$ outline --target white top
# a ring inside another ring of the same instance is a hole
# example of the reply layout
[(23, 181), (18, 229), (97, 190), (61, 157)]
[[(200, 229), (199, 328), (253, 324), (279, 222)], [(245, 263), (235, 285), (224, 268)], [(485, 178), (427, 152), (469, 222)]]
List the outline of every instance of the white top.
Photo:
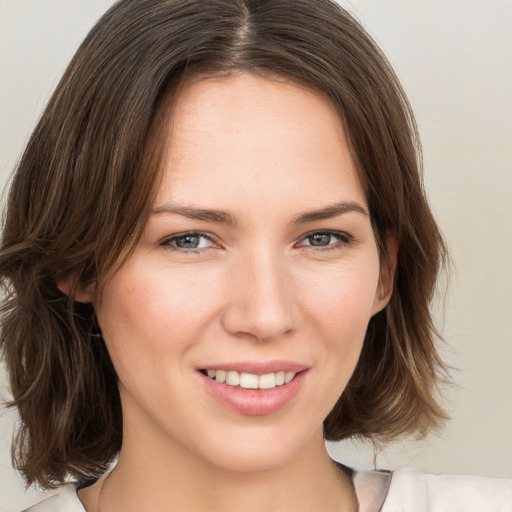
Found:
[(512, 480), (467, 476), (438, 476), (425, 474), (413, 469), (402, 469), (391, 473), (372, 471), (356, 472), (354, 476), (354, 484), (360, 505), (359, 512), (512, 512)]
[[(354, 485), (359, 503), (359, 512), (512, 512), (512, 480), (465, 476), (437, 476), (423, 474), (413, 469), (402, 469), (392, 473), (380, 471), (355, 471), (353, 477)], [(76, 484), (69, 484), (62, 487), (59, 493), (29, 508), (25, 512), (86, 512), (78, 497)]]

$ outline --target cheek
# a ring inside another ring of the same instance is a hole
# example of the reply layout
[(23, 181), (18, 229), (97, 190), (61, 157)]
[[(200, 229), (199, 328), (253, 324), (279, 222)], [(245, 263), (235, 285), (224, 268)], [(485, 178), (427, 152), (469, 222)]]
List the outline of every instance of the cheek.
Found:
[(363, 261), (352, 264), (341, 265), (336, 268), (323, 272), (317, 272), (302, 281), (302, 295), (304, 302), (304, 308), (314, 321), (315, 326), (324, 333), (325, 339), (331, 340), (332, 343), (344, 343), (349, 344), (355, 338), (363, 338), (372, 313), (379, 278), (378, 261), (371, 260), (373, 264), (367, 264)]
[(133, 364), (139, 366), (145, 361), (152, 364), (158, 363), (165, 354), (173, 354), (184, 351), (198, 342), (201, 328), (215, 313), (213, 306), (217, 304), (215, 287), (208, 285), (210, 281), (186, 271), (175, 273), (157, 264), (141, 266), (132, 265), (128, 261), (113, 277), (106, 287), (98, 313), (98, 319), (114, 365), (120, 373), (121, 367)]

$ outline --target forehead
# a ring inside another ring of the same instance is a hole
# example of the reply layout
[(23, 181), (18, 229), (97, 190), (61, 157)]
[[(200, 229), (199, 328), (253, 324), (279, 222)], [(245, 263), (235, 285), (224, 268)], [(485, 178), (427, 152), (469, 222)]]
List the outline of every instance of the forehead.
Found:
[(245, 196), (249, 192), (263, 204), (271, 197), (317, 198), (324, 202), (355, 198), (364, 203), (364, 198), (341, 118), (327, 98), (306, 88), (287, 82), (268, 79), (249, 74), (240, 74), (227, 78), (209, 78), (185, 83), (174, 99), (170, 121), (168, 154), (165, 162), (163, 180), (156, 201), (168, 200), (234, 202), (234, 198)]

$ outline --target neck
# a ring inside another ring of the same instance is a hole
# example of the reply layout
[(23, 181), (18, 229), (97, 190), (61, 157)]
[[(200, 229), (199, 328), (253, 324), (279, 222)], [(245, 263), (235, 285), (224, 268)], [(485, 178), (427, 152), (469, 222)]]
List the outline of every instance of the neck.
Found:
[(208, 511), (214, 512), (242, 510), (249, 512), (267, 510), (287, 512), (291, 510), (312, 511), (352, 511), (356, 509), (350, 478), (329, 459), (311, 461), (307, 458), (303, 461), (295, 461), (287, 466), (264, 471), (240, 473), (212, 467), (205, 467), (191, 470), (191, 465), (176, 464), (173, 460), (165, 462), (152, 460), (141, 461), (138, 457), (136, 463), (122, 453), (118, 464), (106, 484), (100, 512), (147, 510), (163, 511), (167, 510)]
[(151, 510), (158, 511), (177, 510), (222, 512), (237, 511), (252, 512), (270, 510), (277, 512), (295, 510), (306, 511), (345, 512), (357, 510), (357, 500), (354, 494), (351, 479), (330, 458), (325, 448), (322, 431), (318, 431), (308, 444), (298, 451), (293, 459), (261, 469), (240, 471), (204, 459), (167, 436), (164, 432), (147, 429), (133, 429), (132, 422), (124, 425), (123, 442), (118, 463), (106, 480), (102, 479), (93, 486), (80, 492), (80, 497), (88, 512), (103, 512)]

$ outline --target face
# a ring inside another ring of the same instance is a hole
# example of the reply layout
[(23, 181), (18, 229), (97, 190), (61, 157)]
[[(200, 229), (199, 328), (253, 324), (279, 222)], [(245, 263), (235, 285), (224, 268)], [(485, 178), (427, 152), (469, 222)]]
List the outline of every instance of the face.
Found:
[(231, 78), (207, 79), (188, 83), (179, 94), (173, 110), (168, 160), (152, 213), (136, 248), (106, 285), (97, 316), (119, 379), (123, 410), (125, 443), (160, 443), (187, 457), (228, 469), (240, 470), (263, 469), (285, 464), (314, 446), (323, 445), (322, 422), (344, 389), (356, 366), (369, 320), (388, 300), (379, 283), (380, 263), (366, 203), (340, 119), (326, 99), (297, 86), (242, 74)]

